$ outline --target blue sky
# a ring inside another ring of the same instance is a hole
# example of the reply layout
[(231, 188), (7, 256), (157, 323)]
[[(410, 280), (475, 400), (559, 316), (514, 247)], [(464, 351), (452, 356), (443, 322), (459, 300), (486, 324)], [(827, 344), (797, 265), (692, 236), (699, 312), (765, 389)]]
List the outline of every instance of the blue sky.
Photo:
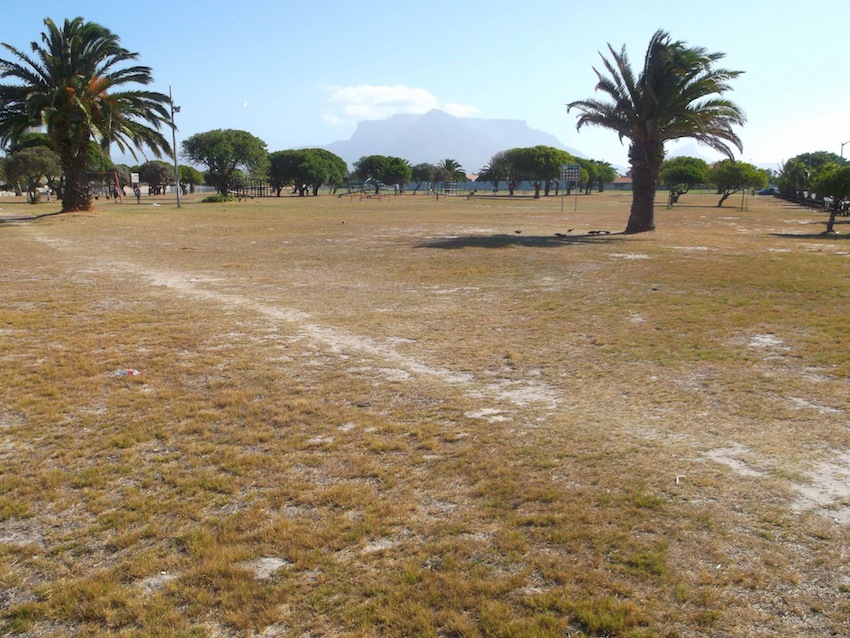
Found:
[[(157, 90), (167, 93), (170, 85), (177, 105), (178, 142), (192, 134), (218, 128), (241, 128), (265, 140), (270, 151), (325, 144), (350, 137), (358, 121), (439, 108), (455, 114), (491, 119), (520, 119), (591, 157), (626, 166), (627, 148), (612, 131), (588, 128), (575, 131), (576, 113), (566, 114), (565, 103), (596, 96), (594, 66), (601, 69), (599, 53), (626, 45), (632, 64), (639, 67), (651, 35), (660, 28), (691, 44), (726, 53), (723, 66), (744, 71), (729, 96), (745, 110), (749, 123), (739, 131), (745, 148), (738, 158), (760, 164), (774, 164), (805, 151), (828, 150), (839, 154), (841, 143), (850, 140), (850, 77), (847, 41), (850, 10), (847, 0), (775, 1), (770, 3), (719, 0), (640, 3), (600, 0), (590, 3), (548, 0), (443, 1), (374, 0), (358, 3), (328, 0), (296, 1), (147, 0), (140, 2), (3, 0), (0, 40), (22, 49), (40, 38), (45, 16), (58, 22), (78, 15), (108, 27), (153, 70)], [(701, 146), (699, 153), (712, 160), (718, 155)]]

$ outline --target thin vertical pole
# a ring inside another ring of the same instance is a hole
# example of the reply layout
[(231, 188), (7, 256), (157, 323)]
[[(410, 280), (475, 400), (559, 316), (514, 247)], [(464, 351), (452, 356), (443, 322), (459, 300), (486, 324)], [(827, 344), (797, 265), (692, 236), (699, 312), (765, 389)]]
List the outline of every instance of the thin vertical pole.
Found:
[(173, 144), (173, 157), (175, 174), (176, 194), (176, 201), (178, 209), (181, 205), (180, 200), (180, 188), (179, 171), (177, 155), (176, 136), (176, 128), (174, 119), (175, 109), (171, 87), (169, 84), (169, 94), (171, 109), (171, 120)]

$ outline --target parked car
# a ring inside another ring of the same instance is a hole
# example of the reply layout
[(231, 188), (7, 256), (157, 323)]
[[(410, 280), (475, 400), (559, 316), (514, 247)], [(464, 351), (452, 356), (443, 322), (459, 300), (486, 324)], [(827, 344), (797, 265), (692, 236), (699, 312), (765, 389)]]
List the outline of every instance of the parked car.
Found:
[(760, 190), (755, 193), (758, 195), (774, 195), (778, 194), (778, 189), (774, 187), (768, 187), (770, 188), (765, 188)]

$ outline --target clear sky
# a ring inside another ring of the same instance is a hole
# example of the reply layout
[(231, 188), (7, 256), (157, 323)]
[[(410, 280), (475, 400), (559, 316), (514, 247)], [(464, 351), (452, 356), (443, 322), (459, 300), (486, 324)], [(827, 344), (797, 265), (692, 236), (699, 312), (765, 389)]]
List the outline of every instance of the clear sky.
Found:
[[(157, 89), (167, 94), (170, 86), (181, 111), (177, 117), (178, 143), (189, 135), (219, 128), (244, 129), (266, 141), (269, 151), (325, 144), (350, 137), (358, 121), (439, 108), (454, 114), (491, 119), (519, 119), (593, 158), (627, 166), (627, 148), (612, 131), (589, 128), (576, 132), (576, 112), (566, 113), (567, 102), (593, 97), (600, 52), (625, 45), (634, 66), (640, 67), (650, 37), (659, 27), (686, 43), (725, 53), (724, 67), (744, 71), (729, 95), (747, 113), (748, 123), (739, 132), (745, 146), (740, 160), (771, 166), (802, 152), (824, 150), (838, 153), (850, 134), (850, 70), (847, 41), (850, 36), (850, 1), (828, 0), (755, 2), (751, 0), (665, 1), (472, 0), (468, 1), (347, 0), (151, 0), (124, 2), (93, 0), (3, 0), (0, 16), (0, 40), (22, 49), (41, 36), (45, 16), (59, 22), (78, 15), (106, 26), (120, 37), (123, 46), (140, 54), (139, 62), (152, 67)], [(719, 156), (702, 146), (698, 152), (711, 160)]]

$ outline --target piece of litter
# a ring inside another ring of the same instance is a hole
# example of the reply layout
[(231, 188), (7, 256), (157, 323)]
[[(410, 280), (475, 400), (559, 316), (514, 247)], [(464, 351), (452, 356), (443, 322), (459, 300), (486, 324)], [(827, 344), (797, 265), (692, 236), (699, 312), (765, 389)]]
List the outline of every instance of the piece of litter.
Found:
[(676, 485), (679, 485), (681, 481), (685, 476), (683, 475), (678, 475), (675, 477), (675, 481)]
[(114, 372), (114, 376), (139, 376), (142, 374), (140, 371), (133, 369), (119, 369)]

